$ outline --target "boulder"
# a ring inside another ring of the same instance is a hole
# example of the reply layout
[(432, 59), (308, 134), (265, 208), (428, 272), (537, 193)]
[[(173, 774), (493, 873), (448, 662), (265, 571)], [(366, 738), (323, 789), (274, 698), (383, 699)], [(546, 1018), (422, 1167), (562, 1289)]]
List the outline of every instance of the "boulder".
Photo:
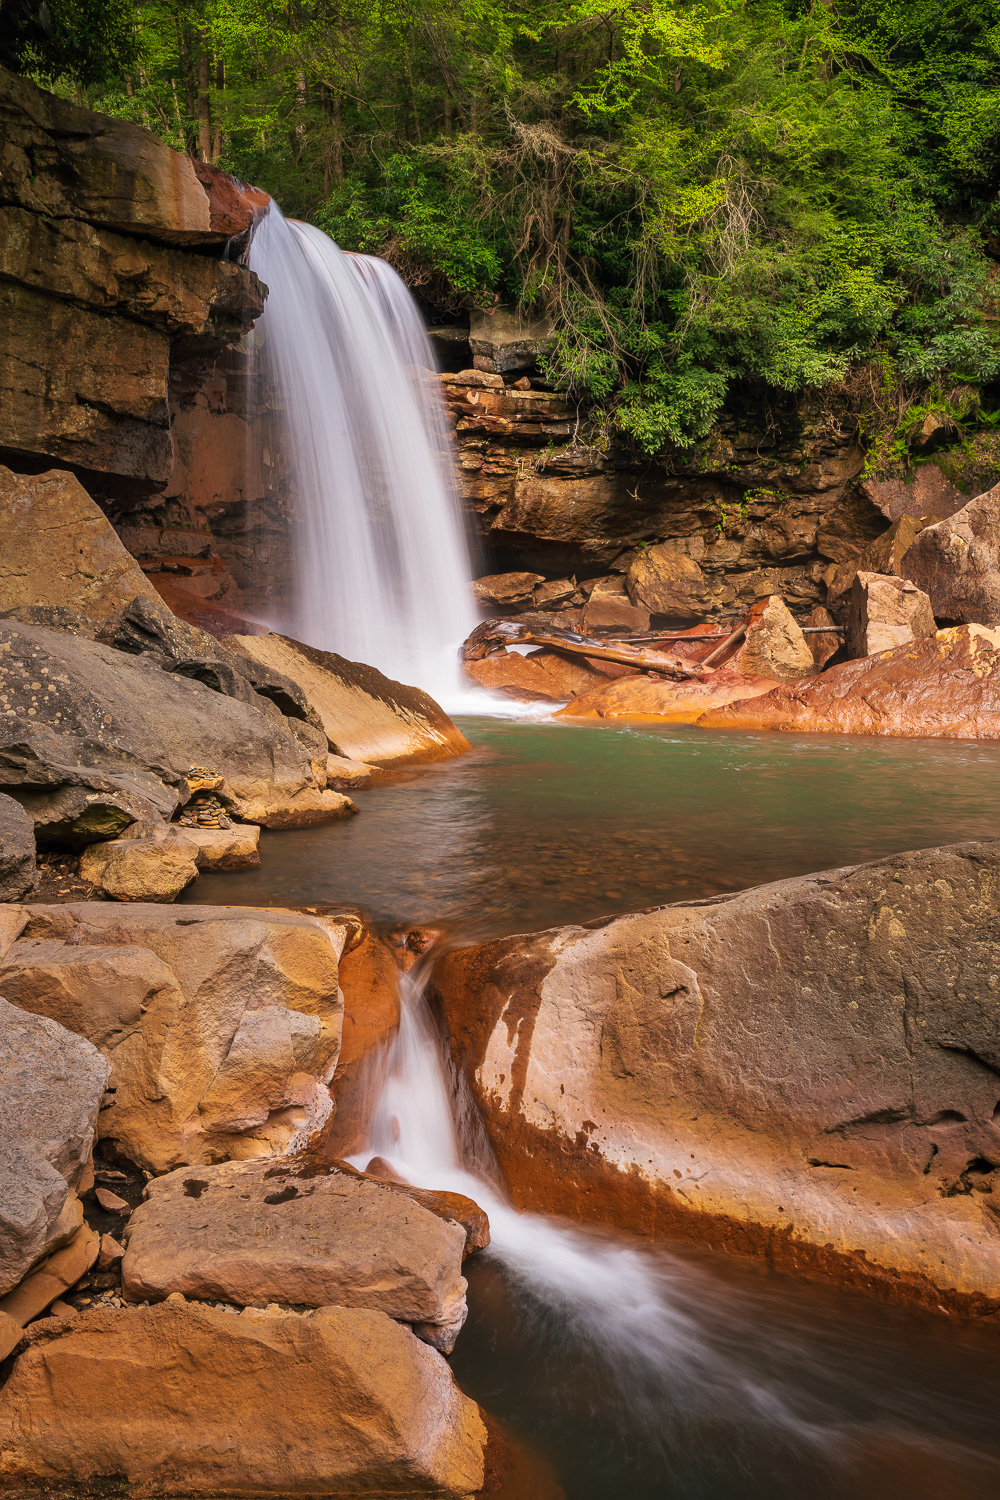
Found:
[(585, 632), (606, 630), (637, 634), (648, 631), (650, 627), (650, 611), (630, 601), (624, 578), (616, 576), (597, 580), (585, 605), (582, 618), (582, 627)]
[(629, 568), (626, 580), (628, 594), (633, 604), (640, 605), (651, 614), (670, 618), (687, 619), (713, 614), (731, 604), (735, 597), (734, 589), (722, 579), (706, 574), (695, 560), (683, 551), (679, 543), (667, 542), (639, 550)]
[(856, 658), (870, 656), (935, 634), (937, 629), (929, 598), (910, 581), (896, 577), (864, 572), (856, 574), (847, 601), (846, 642), (849, 655)]
[(179, 848), (186, 845), (197, 870), (218, 871), (260, 867), (259, 849), (260, 827), (252, 824), (234, 824), (227, 829), (191, 826), (187, 824), (167, 824), (160, 820), (135, 822), (123, 831), (114, 842), (114, 848), (135, 841), (146, 843), (153, 841)]
[(318, 715), (332, 752), (339, 755), (380, 767), (440, 760), (467, 751), (469, 743), (441, 708), (425, 692), (389, 679), (375, 669), (273, 633), (264, 635), (228, 637), (223, 644), (233, 652), (287, 676), (301, 689)]
[[(490, 1228), (487, 1214), (477, 1203), (464, 1195), (452, 1192), (417, 1188), (398, 1176), (385, 1158), (375, 1157), (368, 1164), (363, 1174), (357, 1174), (368, 1180), (372, 1179), (404, 1193), (438, 1217), (461, 1226), (465, 1235), (464, 1257), (490, 1246)], [(338, 1169), (345, 1172), (357, 1171), (344, 1162), (334, 1162)]]
[(183, 1164), (279, 1155), (321, 1130), (332, 1112), (328, 1086), (339, 1055), (343, 1001), (338, 988), (338, 959), (349, 929), (345, 923), (321, 916), (243, 908), (96, 903), (25, 907), (26, 925), (0, 961), (0, 992), (34, 1016), (47, 1016), (95, 1045), (111, 1064), (110, 1097), (98, 1120), (98, 1136), (149, 1172), (165, 1172)]
[(893, 521), (905, 516), (926, 520), (939, 520), (952, 515), (968, 503), (968, 497), (960, 492), (935, 462), (919, 464), (910, 480), (906, 481), (898, 479), (878, 480), (870, 479), (862, 482), (860, 488), (865, 497), (873, 503), (889, 521)]
[(697, 721), (707, 710), (736, 701), (770, 692), (778, 684), (772, 679), (754, 679), (725, 667), (705, 678), (675, 681), (644, 674), (614, 681), (589, 693), (581, 694), (557, 713), (556, 717), (684, 723)]
[(785, 683), (763, 696), (708, 711), (698, 721), (699, 727), (755, 731), (769, 729), (806, 733), (981, 739), (1000, 739), (1000, 632), (973, 625), (939, 631), (935, 636), (865, 658), (836, 665), (807, 682)]
[(769, 678), (776, 681), (795, 680), (812, 675), (816, 669), (814, 657), (806, 637), (782, 599), (777, 594), (756, 600), (749, 611), (743, 643), (727, 664), (731, 670), (754, 679)]
[(0, 1412), (0, 1485), (7, 1494), (53, 1487), (91, 1492), (113, 1475), (132, 1492), (180, 1496), (433, 1495), (442, 1500), (464, 1500), (482, 1488), (487, 1431), (476, 1404), (459, 1391), (445, 1359), (383, 1313), (331, 1306), (310, 1314), (246, 1309), (240, 1316), (175, 1298), (155, 1306), (90, 1311), (72, 1320), (50, 1319), (40, 1325), (11, 1371)]
[(73, 475), (56, 469), (40, 475), (22, 475), (0, 466), (0, 525), (5, 543), (0, 555), (0, 613), (26, 606), (66, 606), (77, 612), (94, 626), (126, 608), (136, 596), (156, 597), (137, 563), (127, 552), (105, 516)]
[(545, 582), (542, 574), (521, 571), (485, 576), (475, 580), (472, 586), (475, 599), (480, 604), (509, 606), (533, 601), (536, 586)]
[(34, 824), (19, 803), (9, 796), (0, 793), (0, 902), (18, 901), (35, 889), (38, 881)]
[(345, 757), (328, 753), (326, 757), (326, 770), (327, 786), (339, 789), (362, 789), (371, 785), (374, 778), (373, 768), (363, 762), (352, 760)]
[(828, 603), (835, 604), (849, 592), (856, 572), (870, 572), (884, 575), (903, 576), (903, 559), (926, 523), (909, 515), (903, 515), (892, 523), (888, 529), (862, 549), (860, 553), (830, 569), (826, 574)]
[(96, 829), (85, 827), (80, 839), (109, 838), (135, 819), (170, 815), (188, 796), (186, 777), (193, 765), (210, 765), (223, 777), (225, 799), (238, 816), (271, 827), (307, 826), (353, 812), (350, 800), (317, 785), (308, 754), (277, 707), (242, 680), (248, 702), (216, 691), (195, 677), (163, 670), (152, 656), (133, 656), (84, 638), (8, 620), (0, 622), (0, 784), (15, 792), (49, 842), (59, 839), (87, 810), (91, 792), (106, 793), (120, 816)]
[(31, 1014), (0, 998), (0, 1294), (10, 1292), (41, 1258), (73, 1239), (82, 1224), (82, 1209), (76, 1192), (91, 1154), (98, 1114), (110, 1070), (104, 1058), (90, 1042), (43, 1015)]
[(80, 855), (79, 878), (93, 884), (102, 894), (115, 901), (174, 902), (197, 877), (199, 848), (196, 843), (180, 836), (161, 839), (151, 837), (127, 840), (123, 839), (89, 845)]
[(434, 971), (456, 1065), (469, 1083), (517, 1206), (603, 1220), (651, 1235), (688, 1234), (722, 1248), (765, 1255), (774, 1267), (834, 1278), (900, 1300), (995, 1316), (1000, 1310), (1000, 1258), (997, 1254), (1000, 1144), (995, 1118), (1000, 1090), (1000, 957), (996, 929), (1000, 840), (909, 853), (738, 893), (454, 951)]
[(929, 596), (934, 615), (941, 621), (949, 623), (976, 623), (991, 626), (1000, 625), (1000, 484), (966, 504), (949, 518), (926, 527), (907, 551), (902, 564), (903, 575)]
[(247, 1305), (276, 1302), (313, 1307), (329, 1305), (375, 1309), (415, 1327), (420, 1337), (449, 1354), (466, 1317), (466, 1283), (460, 1271), (467, 1238), (463, 1226), (437, 1216), (385, 1183), (309, 1162), (228, 1162), (200, 1168), (195, 1177), (185, 1168), (148, 1183), (144, 1200), (130, 1218), (122, 1270), (124, 1294), (132, 1301), (160, 1299), (177, 1290), (189, 1297)]
[(521, 701), (549, 703), (564, 703), (580, 694), (592, 693), (609, 680), (611, 674), (602, 671), (583, 657), (569, 657), (543, 648), (526, 655), (513, 651), (502, 650), (480, 660), (466, 661), (463, 665), (466, 676), (489, 692)]

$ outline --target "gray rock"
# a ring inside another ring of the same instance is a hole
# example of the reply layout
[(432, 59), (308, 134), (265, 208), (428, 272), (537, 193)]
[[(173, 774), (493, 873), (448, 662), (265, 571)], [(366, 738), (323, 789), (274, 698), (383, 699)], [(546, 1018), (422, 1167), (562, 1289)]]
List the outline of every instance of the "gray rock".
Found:
[[(255, 694), (251, 703), (220, 694), (199, 681), (164, 670), (151, 657), (135, 657), (81, 637), (4, 620), (0, 626), (0, 783), (25, 805), (48, 840), (64, 836), (67, 826), (79, 841), (111, 837), (136, 818), (167, 816), (190, 794), (185, 775), (195, 765), (208, 766), (224, 778), (223, 796), (239, 817), (268, 826), (300, 826), (325, 821), (354, 810), (348, 799), (320, 787), (308, 757), (276, 708)], [(107, 794), (102, 806), (119, 809), (118, 827), (78, 829), (87, 808), (78, 806), (80, 798), (50, 800), (67, 789)]]
[(929, 597), (907, 579), (867, 572), (856, 574), (847, 602), (846, 643), (849, 655), (854, 658), (866, 657), (934, 635), (937, 628)]
[(75, 1192), (92, 1149), (98, 1112), (110, 1070), (106, 1061), (92, 1044), (51, 1019), (26, 1012), (0, 998), (0, 1296), (11, 1290), (43, 1256), (72, 1239), (82, 1223), (82, 1211)]
[(36, 853), (34, 827), (32, 820), (15, 800), (0, 793), (0, 901), (17, 901), (34, 889), (37, 883)]
[(929, 595), (934, 614), (939, 621), (949, 623), (975, 623), (991, 626), (1000, 625), (1000, 484), (969, 502), (949, 517), (923, 529), (906, 552), (900, 572)]

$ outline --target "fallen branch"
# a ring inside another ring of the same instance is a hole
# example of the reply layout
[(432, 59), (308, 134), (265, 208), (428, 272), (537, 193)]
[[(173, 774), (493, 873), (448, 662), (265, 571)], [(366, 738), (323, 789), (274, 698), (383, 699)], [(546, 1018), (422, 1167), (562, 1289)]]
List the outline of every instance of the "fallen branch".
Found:
[(607, 643), (569, 631), (556, 630), (544, 631), (506, 621), (487, 621), (472, 632), (463, 649), (464, 659), (482, 659), (498, 647), (521, 644), (535, 644), (558, 652), (610, 661), (677, 678), (699, 678), (710, 674), (714, 669), (701, 663), (688, 662), (673, 654), (629, 645), (622, 641)]

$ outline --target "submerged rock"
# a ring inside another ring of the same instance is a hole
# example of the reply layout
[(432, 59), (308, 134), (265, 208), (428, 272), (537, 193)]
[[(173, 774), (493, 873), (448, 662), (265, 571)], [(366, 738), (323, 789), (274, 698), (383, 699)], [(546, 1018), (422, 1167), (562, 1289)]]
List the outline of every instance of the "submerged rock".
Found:
[(423, 690), (391, 680), (375, 669), (276, 634), (228, 637), (223, 644), (233, 652), (282, 673), (298, 685), (316, 711), (333, 754), (380, 767), (439, 760), (467, 751), (469, 743), (441, 708)]
[(698, 720), (700, 727), (743, 730), (771, 729), (797, 733), (848, 734), (986, 739), (1000, 739), (1000, 633), (977, 626), (962, 626), (859, 660), (842, 663), (805, 682), (783, 684), (760, 698), (711, 710)]
[(462, 1264), (466, 1240), (465, 1228), (435, 1214), (389, 1185), (327, 1164), (264, 1161), (202, 1166), (196, 1176), (186, 1169), (152, 1181), (128, 1225), (122, 1284), (130, 1300), (159, 1299), (177, 1291), (196, 1298), (248, 1305), (274, 1301), (310, 1307), (337, 1306), (374, 1309), (414, 1326), (420, 1338), (449, 1354), (467, 1315)]
[(460, 1392), (444, 1359), (383, 1313), (332, 1306), (307, 1315), (249, 1308), (240, 1315), (186, 1302), (178, 1296), (155, 1307), (90, 1311), (67, 1321), (48, 1319), (13, 1365), (0, 1410), (0, 1481), (6, 1493), (54, 1486), (90, 1489), (112, 1476), (139, 1492), (173, 1495), (432, 1495), (444, 1500), (464, 1500), (483, 1487), (487, 1430), (475, 1403)]
[(1000, 1258), (997, 1254), (1000, 1144), (995, 1118), (1000, 1096), (1000, 997), (995, 916), (1000, 877), (1000, 840), (916, 852), (716, 898), (459, 950), (443, 958), (436, 973), (456, 1063), (469, 1081), (516, 1202), (521, 1207), (602, 1219), (651, 1234), (688, 1233), (722, 1247), (765, 1254), (777, 1267), (832, 1277), (894, 1297), (978, 1312), (1000, 1312)]
[(91, 1043), (44, 1015), (31, 1014), (0, 998), (0, 1294), (10, 1292), (42, 1257), (68, 1242), (80, 1231), (82, 1211), (77, 1192), (93, 1146), (98, 1113), (110, 1070), (105, 1060)]
[(98, 1047), (111, 1064), (110, 1097), (98, 1120), (99, 1137), (148, 1171), (163, 1172), (185, 1163), (279, 1155), (324, 1126), (332, 1110), (328, 1087), (339, 1055), (343, 1001), (338, 988), (338, 958), (349, 928), (335, 919), (277, 910), (189, 906), (177, 909), (145, 904), (71, 903), (24, 908), (25, 928), (0, 961), (0, 990), (26, 1011), (50, 1018)]

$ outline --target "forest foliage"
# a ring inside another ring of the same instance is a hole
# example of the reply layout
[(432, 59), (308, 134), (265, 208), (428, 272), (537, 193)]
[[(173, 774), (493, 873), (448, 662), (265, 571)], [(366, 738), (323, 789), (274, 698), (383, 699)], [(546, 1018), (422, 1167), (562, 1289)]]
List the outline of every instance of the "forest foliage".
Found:
[(1000, 345), (990, 284), (1000, 240), (996, 201), (1000, 164), (1000, 0), (582, 0), (135, 0), (3, 0), (21, 30), (9, 32), (5, 60), (98, 107), (145, 124), (182, 149), (215, 161), (272, 192), (286, 212), (313, 220), (346, 247), (386, 256), (439, 317), (506, 303), (553, 316), (557, 335), (546, 378), (603, 409), (610, 424), (647, 451), (696, 440), (708, 430), (734, 385), (797, 393), (841, 382), (859, 362), (873, 362), (900, 392), (987, 388), (1000, 377)]

